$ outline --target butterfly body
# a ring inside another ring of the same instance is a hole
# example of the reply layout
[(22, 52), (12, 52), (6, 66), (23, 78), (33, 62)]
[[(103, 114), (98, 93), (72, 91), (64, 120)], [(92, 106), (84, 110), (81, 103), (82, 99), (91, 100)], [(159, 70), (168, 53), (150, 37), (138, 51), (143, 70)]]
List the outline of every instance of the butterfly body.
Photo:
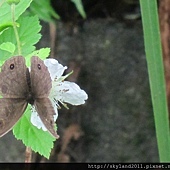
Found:
[(0, 94), (4, 97), (0, 99), (0, 136), (2, 136), (8, 132), (13, 127), (23, 114), (27, 107), (28, 103), (34, 106), (40, 118), (47, 129), (54, 137), (59, 138), (54, 128), (55, 123), (53, 117), (55, 114), (52, 104), (49, 98), (48, 98), (52, 85), (50, 74), (47, 68), (42, 60), (35, 56), (31, 57), (31, 71), (27, 68), (25, 62), (25, 58), (21, 56), (16, 56), (18, 57), (13, 57), (7, 60), (3, 65), (1, 69), (0, 76)]

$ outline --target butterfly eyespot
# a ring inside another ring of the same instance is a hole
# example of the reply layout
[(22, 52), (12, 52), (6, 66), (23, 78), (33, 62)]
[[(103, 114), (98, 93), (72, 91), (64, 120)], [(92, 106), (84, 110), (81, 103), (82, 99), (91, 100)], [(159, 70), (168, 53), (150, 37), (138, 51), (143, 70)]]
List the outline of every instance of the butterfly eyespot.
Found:
[(11, 64), (10, 67), (11, 70), (15, 69), (14, 68), (14, 64)]
[(41, 65), (39, 64), (37, 64), (37, 68), (40, 70), (41, 69)]

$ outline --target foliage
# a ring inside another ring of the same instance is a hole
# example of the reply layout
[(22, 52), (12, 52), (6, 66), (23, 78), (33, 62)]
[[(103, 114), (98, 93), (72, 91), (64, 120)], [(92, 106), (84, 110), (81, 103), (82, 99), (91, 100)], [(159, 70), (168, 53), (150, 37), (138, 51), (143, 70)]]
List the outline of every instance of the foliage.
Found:
[(84, 10), (83, 3), (82, 5), (82, 0), (71, 0), (75, 5), (77, 9), (81, 16), (85, 19), (86, 18), (86, 14)]
[(144, 34), (145, 46), (146, 56), (148, 68), (149, 77), (151, 92), (152, 101), (154, 114), (155, 123), (157, 140), (160, 160), (162, 162), (169, 162), (170, 160), (170, 145), (169, 124), (168, 113), (166, 97), (165, 88), (165, 84), (162, 54), (160, 36), (158, 17), (157, 5), (156, 0), (140, 0), (140, 1), (142, 16)]
[(35, 0), (31, 3), (30, 7), (30, 11), (34, 14), (37, 14), (39, 18), (45, 21), (49, 22), (53, 21), (53, 18), (58, 19), (60, 19), (59, 15), (57, 14), (51, 6), (50, 4), (50, 0)]
[[(33, 54), (37, 54), (42, 60), (49, 56), (50, 50), (49, 48), (45, 48), (36, 50), (35, 45), (40, 39), (41, 37), (40, 33), (41, 27), (39, 23), (39, 18), (36, 16), (31, 16), (25, 15), (25, 11), (31, 4), (32, 0), (20, 0), (19, 4), (16, 0), (12, 1), (12, 0), (8, 1), (0, 0), (0, 57), (1, 55), (0, 61), (0, 65), (6, 60), (12, 56), (20, 54), (26, 58), (27, 66), (30, 66), (30, 58)], [(13, 128), (13, 132), (16, 138), (21, 140), (26, 146), (31, 147), (31, 149), (48, 158), (49, 158), (51, 150), (53, 147), (53, 142), (56, 140), (49, 133), (37, 128), (30, 123), (30, 119), (31, 111), (29, 106), (23, 116)]]
[(50, 152), (49, 152), (53, 147), (53, 141), (55, 141), (55, 138), (51, 137), (51, 135), (46, 131), (41, 130), (31, 124), (30, 119), (30, 108), (29, 106), (25, 112), (25, 114), (15, 126), (13, 130), (13, 132), (16, 138), (22, 140), (25, 145), (29, 147), (31, 147), (31, 149), (46, 157), (47, 158), (49, 158), (50, 154)]
[[(36, 14), (37, 14), (39, 18), (47, 22), (53, 22), (54, 18), (55, 19), (59, 20), (60, 18), (60, 16), (56, 13), (52, 7), (51, 8), (50, 0), (33, 0), (33, 2), (31, 4), (29, 10), (30, 8), (31, 13)], [(82, 0), (71, 0), (75, 5), (76, 8), (80, 14), (85, 20), (86, 17), (86, 13), (85, 13), (83, 5)], [(57, 4), (57, 1), (56, 2)]]

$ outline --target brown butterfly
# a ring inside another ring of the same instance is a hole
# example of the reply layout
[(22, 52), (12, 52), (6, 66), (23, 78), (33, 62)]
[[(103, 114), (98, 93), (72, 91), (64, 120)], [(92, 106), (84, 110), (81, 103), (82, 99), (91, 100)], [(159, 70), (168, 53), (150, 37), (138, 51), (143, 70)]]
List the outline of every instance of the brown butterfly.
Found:
[(35, 108), (38, 113), (40, 118), (47, 129), (53, 136), (57, 138), (59, 137), (57, 133), (54, 128), (55, 124), (53, 116), (55, 113), (54, 109), (50, 100), (48, 97), (52, 87), (52, 83), (49, 71), (48, 70), (43, 61), (39, 58), (34, 55), (31, 59), (31, 71), (27, 68), (25, 62), (25, 58), (21, 56), (17, 56), (9, 59), (2, 65), (0, 75), (0, 94), (3, 98), (0, 99), (0, 137), (4, 135), (9, 131), (10, 131), (20, 118), (23, 114), (27, 107), (28, 103), (35, 106)]

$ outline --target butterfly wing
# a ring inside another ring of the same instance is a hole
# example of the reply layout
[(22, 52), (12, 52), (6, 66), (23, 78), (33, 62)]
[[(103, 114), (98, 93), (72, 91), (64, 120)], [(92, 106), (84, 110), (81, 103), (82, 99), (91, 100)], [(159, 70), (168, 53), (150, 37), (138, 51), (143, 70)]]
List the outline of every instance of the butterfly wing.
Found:
[(24, 98), (27, 93), (28, 95), (28, 90), (29, 90), (27, 82), (27, 77), (28, 69), (25, 64), (25, 58), (21, 56), (16, 56), (18, 57), (13, 57), (7, 60), (3, 65), (1, 69), (0, 76), (0, 95), (1, 95), (5, 98)]
[(45, 65), (43, 61), (39, 58), (35, 56), (34, 55), (31, 59), (31, 74), (30, 72), (31, 80), (31, 84), (32, 92), (36, 99), (37, 98), (41, 98), (48, 97), (51, 89), (52, 87), (52, 83), (51, 79), (50, 74), (47, 67)]
[(32, 92), (35, 97), (35, 103), (34, 101), (35, 108), (39, 115), (41, 120), (47, 129), (53, 136), (57, 138), (59, 137), (57, 134), (57, 133), (54, 128), (55, 124), (54, 120), (53, 115), (55, 115), (55, 112), (51, 102), (49, 98), (48, 98), (50, 91), (52, 87), (52, 83), (51, 79), (50, 74), (47, 68), (42, 60), (35, 56), (31, 58), (31, 72), (30, 74), (31, 78), (31, 82)]
[(30, 78), (28, 69), (25, 64), (25, 58), (21, 56), (16, 56), (18, 57), (13, 57), (9, 59), (5, 62), (1, 68), (0, 77), (0, 95), (4, 96), (0, 100), (0, 137), (7, 133), (8, 131), (12, 129), (12, 128), (23, 114), (27, 106), (27, 103), (25, 97), (28, 93), (29, 87), (28, 88), (27, 78)]
[(13, 126), (14, 126), (23, 114), (27, 106), (27, 102), (21, 99), (13, 99), (5, 98), (1, 98), (0, 101), (0, 137), (1, 137), (7, 133), (7, 132), (11, 130)]
[(35, 102), (35, 108), (37, 111), (39, 115), (41, 120), (47, 129), (55, 138), (59, 138), (58, 134), (57, 133), (54, 128), (55, 128), (55, 124), (54, 120), (53, 115), (55, 115), (55, 111), (54, 111), (53, 107), (49, 98), (43, 98), (39, 99), (36, 99)]

